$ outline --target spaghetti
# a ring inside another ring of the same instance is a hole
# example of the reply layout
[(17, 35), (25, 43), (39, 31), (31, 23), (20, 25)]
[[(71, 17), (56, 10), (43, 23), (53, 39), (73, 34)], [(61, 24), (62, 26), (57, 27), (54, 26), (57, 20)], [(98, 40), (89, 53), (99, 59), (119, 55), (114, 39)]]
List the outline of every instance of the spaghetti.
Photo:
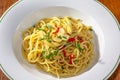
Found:
[(81, 72), (86, 68), (87, 68), (90, 63), (91, 62), (94, 55), (94, 46), (92, 42), (93, 38), (92, 34), (92, 30), (90, 26), (87, 26), (82, 23), (79, 19), (72, 18), (68, 16), (64, 17), (58, 17), (46, 18), (40, 19), (38, 23), (24, 31), (22, 37), (23, 35), (23, 45), (22, 43), (23, 54), (24, 54), (27, 61), (33, 64), (36, 64), (40, 69), (50, 73), (57, 76), (58, 78), (63, 77), (73, 76), (76, 75)]

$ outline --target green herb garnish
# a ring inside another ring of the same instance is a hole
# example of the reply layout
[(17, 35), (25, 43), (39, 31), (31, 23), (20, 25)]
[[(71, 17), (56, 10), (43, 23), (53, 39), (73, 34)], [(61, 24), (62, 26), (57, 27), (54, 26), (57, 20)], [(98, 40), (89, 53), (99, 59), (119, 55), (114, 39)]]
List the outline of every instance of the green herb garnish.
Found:
[(49, 38), (50, 36), (51, 30), (50, 29), (47, 35)]
[(58, 36), (58, 38), (63, 39), (63, 38), (66, 39), (68, 38), (64, 36)]
[(46, 58), (45, 51), (42, 51), (42, 54), (43, 58)]
[(40, 41), (46, 39), (44, 38), (39, 38)]
[(47, 51), (42, 51), (42, 55), (44, 59), (49, 59), (54, 55), (51, 53), (47, 55), (44, 53)]
[(50, 36), (51, 30), (51, 28), (48, 33), (45, 35), (45, 39), (49, 42), (53, 41), (52, 40)]
[(62, 36), (58, 36), (58, 38), (62, 39)]
[(62, 37), (62, 38), (67, 39), (67, 37), (63, 36)]
[(51, 39), (49, 38), (45, 39), (49, 42), (51, 42)]
[(57, 55), (59, 51), (58, 49), (54, 51), (54, 55)]
[(50, 54), (46, 56), (46, 59), (50, 59), (53, 55), (51, 52)]
[(77, 42), (76, 45), (76, 49), (77, 47), (80, 51), (84, 51), (83, 50), (80, 45), (81, 44)]
[(50, 32), (51, 34), (50, 30), (46, 35), (43, 36), (45, 37), (38, 39), (41, 40), (47, 40), (49, 42), (53, 41), (52, 40), (50, 36)]
[(37, 29), (45, 32), (45, 30), (41, 28), (39, 28)]

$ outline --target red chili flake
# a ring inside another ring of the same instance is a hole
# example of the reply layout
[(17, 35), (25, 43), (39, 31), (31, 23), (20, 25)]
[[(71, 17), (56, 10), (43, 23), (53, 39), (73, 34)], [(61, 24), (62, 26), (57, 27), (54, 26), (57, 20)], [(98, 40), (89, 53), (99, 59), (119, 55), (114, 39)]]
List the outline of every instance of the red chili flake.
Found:
[(56, 31), (52, 33), (54, 34), (58, 33), (60, 28), (58, 27), (56, 27)]
[(72, 60), (71, 61), (70, 59), (69, 64), (72, 64)]
[(74, 42), (75, 40), (75, 38), (70, 38), (69, 37), (68, 42)]
[(77, 36), (77, 38), (81, 44), (84, 40), (80, 37), (78, 36)]
[(70, 54), (69, 57), (71, 60), (73, 58), (73, 54)]
[(72, 64), (73, 54), (70, 54), (69, 57), (70, 61), (69, 59), (69, 64)]
[(62, 51), (64, 55), (65, 58), (66, 56), (66, 52), (67, 51), (63, 50)]

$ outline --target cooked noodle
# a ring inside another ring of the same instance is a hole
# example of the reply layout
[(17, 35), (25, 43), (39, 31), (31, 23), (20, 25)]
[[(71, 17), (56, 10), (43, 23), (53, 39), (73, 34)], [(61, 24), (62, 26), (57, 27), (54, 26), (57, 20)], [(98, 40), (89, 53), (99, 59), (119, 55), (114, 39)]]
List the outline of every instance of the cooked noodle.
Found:
[(90, 63), (91, 62), (94, 55), (94, 51), (92, 31), (91, 27), (89, 26), (84, 25), (79, 19), (75, 19), (68, 16), (64, 17), (60, 17), (44, 18), (42, 19), (37, 23), (33, 26), (29, 28), (23, 32), (23, 46), (22, 44), (23, 53), (28, 62), (35, 64), (42, 70), (42, 69), (45, 71), (57, 76), (58, 78), (63, 77), (73, 76), (76, 75), (81, 72), (86, 68), (87, 68)]

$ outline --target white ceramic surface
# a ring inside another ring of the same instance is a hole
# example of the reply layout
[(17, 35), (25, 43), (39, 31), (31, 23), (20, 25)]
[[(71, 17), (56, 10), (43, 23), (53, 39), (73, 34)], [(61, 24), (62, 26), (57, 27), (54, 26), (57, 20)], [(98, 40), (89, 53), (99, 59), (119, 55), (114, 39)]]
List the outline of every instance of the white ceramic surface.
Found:
[(107, 11), (103, 6), (102, 7), (98, 1), (89, 0), (75, 0), (77, 1), (69, 0), (23, 0), (17, 2), (13, 8), (13, 6), (4, 13), (0, 20), (0, 48), (0, 64), (1, 68), (6, 75), (10, 78), (16, 80), (56, 80), (57, 78), (43, 72), (39, 72), (34, 66), (29, 64), (23, 59), (21, 51), (21, 36), (20, 36), (22, 31), (39, 20), (40, 18), (56, 16), (71, 16), (73, 17), (82, 19), (84, 24), (91, 25), (94, 30), (95, 41), (95, 45), (96, 59), (94, 59), (94, 64), (91, 69), (88, 70), (82, 74), (73, 77), (67, 78), (62, 78), (59, 80), (74, 80), (72, 79), (79, 80), (99, 80), (106, 79), (110, 76), (117, 66), (120, 60), (120, 51), (119, 47), (120, 43), (119, 44), (120, 39), (120, 35), (119, 26), (115, 18), (111, 15), (109, 11)]

